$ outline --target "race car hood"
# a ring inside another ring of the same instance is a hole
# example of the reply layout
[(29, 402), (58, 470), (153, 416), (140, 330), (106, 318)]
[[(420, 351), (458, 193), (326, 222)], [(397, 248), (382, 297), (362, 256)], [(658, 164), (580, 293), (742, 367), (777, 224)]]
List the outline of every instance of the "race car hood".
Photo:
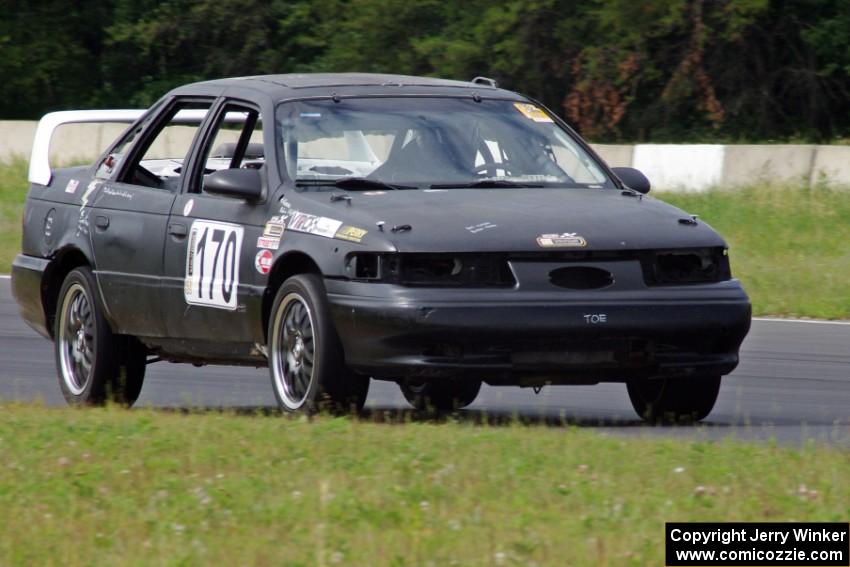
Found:
[[(369, 237), (362, 242), (367, 246), (382, 236), (400, 252), (431, 252), (538, 251), (546, 248), (596, 250), (625, 250), (725, 246), (725, 242), (711, 227), (676, 208), (651, 197), (626, 196), (614, 189), (499, 189), (404, 190), (377, 192), (349, 192), (351, 200), (329, 203), (328, 192), (301, 193), (321, 207), (320, 214), (369, 231)], [(383, 232), (377, 227), (383, 222)]]

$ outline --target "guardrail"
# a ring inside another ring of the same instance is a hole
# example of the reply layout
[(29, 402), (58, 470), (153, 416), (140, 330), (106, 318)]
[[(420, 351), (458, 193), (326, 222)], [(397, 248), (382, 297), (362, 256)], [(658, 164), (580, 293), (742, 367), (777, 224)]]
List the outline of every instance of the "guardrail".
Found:
[[(765, 144), (755, 145), (675, 144), (648, 144), (626, 145), (592, 144), (597, 152), (612, 166), (630, 166), (640, 169), (649, 177), (655, 190), (704, 191), (714, 186), (735, 187), (761, 182), (794, 183), (810, 186), (819, 183), (827, 183), (835, 186), (850, 187), (850, 146)], [(91, 161), (127, 127), (122, 124), (69, 124), (58, 129), (51, 146), (50, 157), (53, 164)], [(16, 157), (28, 158), (31, 152), (37, 121), (0, 121), (0, 162)]]

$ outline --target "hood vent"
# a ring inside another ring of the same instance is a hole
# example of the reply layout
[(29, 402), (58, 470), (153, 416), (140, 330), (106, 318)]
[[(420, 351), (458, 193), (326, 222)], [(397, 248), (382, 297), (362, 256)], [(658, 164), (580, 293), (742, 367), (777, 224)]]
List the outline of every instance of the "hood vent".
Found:
[(584, 266), (575, 266), (573, 267), (564, 267), (553, 270), (549, 274), (550, 281), (553, 285), (567, 289), (580, 290), (600, 289), (612, 285), (614, 281), (613, 275), (609, 272), (599, 268)]

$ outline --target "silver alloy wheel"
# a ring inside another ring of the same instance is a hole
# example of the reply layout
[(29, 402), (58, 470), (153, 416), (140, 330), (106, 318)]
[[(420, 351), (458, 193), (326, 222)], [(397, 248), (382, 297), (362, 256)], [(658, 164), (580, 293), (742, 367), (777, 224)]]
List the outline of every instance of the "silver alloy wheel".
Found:
[(96, 346), (96, 334), (94, 318), (91, 303), (83, 286), (78, 283), (74, 283), (69, 288), (64, 296), (60, 312), (59, 335), (57, 339), (60, 349), (60, 357), (62, 378), (69, 391), (76, 396), (80, 395), (86, 388), (92, 377), (92, 370)]
[(312, 313), (307, 303), (300, 294), (293, 292), (285, 296), (276, 312), (272, 329), (270, 355), (275, 388), (280, 398), (288, 409), (296, 410), (302, 407), (306, 401), (314, 378), (314, 356), (317, 349)]

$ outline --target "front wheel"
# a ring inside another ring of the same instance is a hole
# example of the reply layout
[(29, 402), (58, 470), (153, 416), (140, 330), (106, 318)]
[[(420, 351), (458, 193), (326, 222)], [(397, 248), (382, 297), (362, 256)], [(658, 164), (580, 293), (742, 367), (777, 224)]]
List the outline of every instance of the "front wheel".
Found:
[(96, 293), (96, 282), (90, 269), (83, 267), (70, 271), (60, 290), (54, 332), (54, 347), (60, 387), (67, 402), (72, 405), (100, 405), (108, 401), (130, 406), (137, 400), (142, 387), (146, 366), (146, 351), (143, 345), (133, 337), (113, 334), (105, 318)]
[(439, 380), (424, 381), (411, 379), (406, 379), (398, 383), (400, 388), (407, 401), (415, 408), (419, 410), (432, 409), (439, 411), (451, 411), (463, 408), (473, 403), (479, 392), (482, 384), (481, 380), (464, 380), (452, 381), (443, 379)]
[(718, 396), (721, 380), (720, 376), (672, 379), (646, 380), (634, 380), (627, 383), (629, 397), (636, 413), (647, 422), (669, 424), (697, 422), (708, 416), (714, 407)]
[(368, 393), (369, 378), (352, 372), (345, 365), (344, 354), (338, 335), (331, 319), (323, 284), (318, 275), (302, 274), (288, 278), (278, 290), (270, 315), (268, 333), (268, 355), (272, 386), (279, 405), (286, 412), (312, 412), (322, 409), (337, 413), (361, 411)]

